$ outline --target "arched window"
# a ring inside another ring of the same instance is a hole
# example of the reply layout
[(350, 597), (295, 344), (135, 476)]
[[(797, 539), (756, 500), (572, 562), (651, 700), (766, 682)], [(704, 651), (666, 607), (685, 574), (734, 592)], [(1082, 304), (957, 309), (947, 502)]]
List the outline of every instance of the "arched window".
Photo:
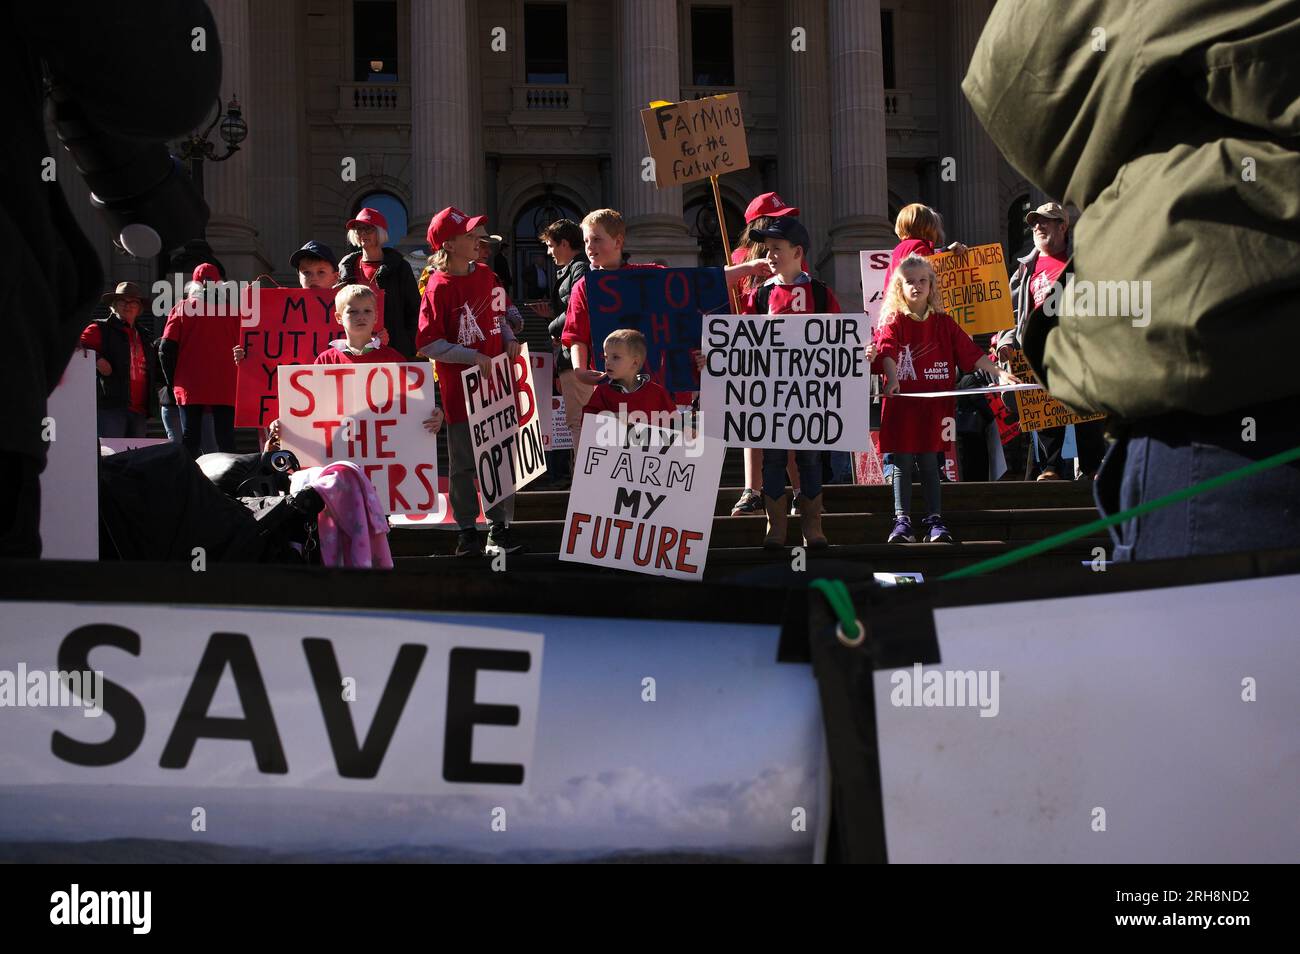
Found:
[[(690, 233), (699, 242), (701, 267), (714, 267), (727, 265), (714, 201), (711, 193), (706, 193), (688, 202), (684, 208), (684, 217)], [(723, 204), (726, 217), (728, 238), (732, 249), (736, 247), (745, 224), (743, 213), (724, 199)]]
[(353, 216), (363, 207), (369, 207), (377, 210), (384, 216), (388, 224), (389, 246), (395, 247), (404, 239), (408, 229), (408, 215), (405, 205), (395, 196), (386, 192), (375, 192), (366, 195), (359, 200), (352, 211)]
[(566, 218), (578, 223), (583, 217), (575, 208), (553, 193), (547, 193), (525, 205), (516, 218), (513, 231), (513, 250), (505, 250), (514, 270), (511, 294), (517, 302), (526, 302), (549, 298), (554, 278), (554, 264), (538, 236), (542, 229), (554, 222)]

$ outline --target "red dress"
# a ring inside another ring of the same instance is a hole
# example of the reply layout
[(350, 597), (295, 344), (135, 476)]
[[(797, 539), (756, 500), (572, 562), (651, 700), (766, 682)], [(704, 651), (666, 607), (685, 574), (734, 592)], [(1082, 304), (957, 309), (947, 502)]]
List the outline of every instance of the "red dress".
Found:
[[(894, 360), (899, 368), (897, 376), (902, 394), (954, 390), (959, 370), (964, 372), (972, 369), (983, 353), (948, 314), (931, 311), (924, 321), (906, 314), (895, 315), (884, 328), (880, 342), (880, 355)], [(955, 420), (956, 398), (921, 398), (887, 397), (883, 401), (879, 448), (886, 453), (922, 453), (943, 451), (946, 445), (942, 437), (946, 419)]]

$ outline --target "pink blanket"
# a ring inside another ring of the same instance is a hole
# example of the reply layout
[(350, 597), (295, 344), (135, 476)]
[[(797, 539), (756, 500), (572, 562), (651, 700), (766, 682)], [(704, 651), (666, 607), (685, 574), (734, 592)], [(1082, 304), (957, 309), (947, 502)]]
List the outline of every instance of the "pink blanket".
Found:
[(322, 561), (328, 567), (393, 568), (393, 563), (387, 539), (389, 528), (385, 512), (371, 483), (356, 464), (348, 461), (339, 461), (320, 467), (309, 468), (294, 475), (294, 486), (310, 486), (320, 494), (326, 506), (317, 519)]

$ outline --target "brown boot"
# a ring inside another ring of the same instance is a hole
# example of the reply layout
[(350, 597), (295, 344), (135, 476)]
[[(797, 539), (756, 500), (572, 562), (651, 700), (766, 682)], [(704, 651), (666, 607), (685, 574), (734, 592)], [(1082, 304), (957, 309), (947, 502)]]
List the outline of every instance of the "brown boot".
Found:
[(767, 530), (763, 546), (768, 549), (779, 549), (785, 546), (790, 505), (790, 497), (788, 493), (774, 499), (764, 494), (763, 498), (767, 517)]
[(816, 498), (803, 497), (800, 515), (802, 533), (806, 546), (811, 549), (822, 549), (829, 546), (828, 541), (823, 532), (821, 520), (823, 509), (823, 497), (820, 493)]

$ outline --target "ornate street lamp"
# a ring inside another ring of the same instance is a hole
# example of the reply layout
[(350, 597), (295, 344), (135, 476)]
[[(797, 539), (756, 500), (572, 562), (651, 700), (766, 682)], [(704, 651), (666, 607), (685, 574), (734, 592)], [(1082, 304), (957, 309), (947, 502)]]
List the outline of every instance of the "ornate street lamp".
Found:
[[(202, 133), (195, 132), (182, 142), (178, 157), (187, 163), (191, 179), (201, 196), (204, 190), (203, 169), (204, 161), (222, 162), (228, 159), (236, 153), (248, 134), (248, 127), (236, 96), (232, 96), (225, 113), (221, 113), (221, 104), (218, 98), (216, 116)], [(226, 146), (226, 153), (218, 155), (216, 144), (207, 139), (212, 131), (220, 122), (220, 136)]]

